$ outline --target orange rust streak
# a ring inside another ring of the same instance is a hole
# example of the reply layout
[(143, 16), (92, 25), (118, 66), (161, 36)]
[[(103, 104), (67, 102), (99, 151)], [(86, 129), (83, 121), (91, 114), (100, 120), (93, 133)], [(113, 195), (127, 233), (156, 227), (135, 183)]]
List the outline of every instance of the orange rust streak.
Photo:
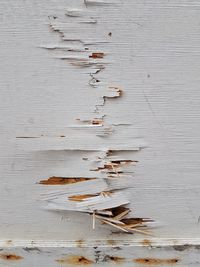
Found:
[(12, 261), (19, 260), (23, 259), (23, 257), (18, 255), (12, 254), (0, 254), (0, 259), (4, 260), (8, 260)]
[(104, 57), (104, 53), (102, 52), (93, 52), (92, 55), (89, 56), (89, 58), (103, 58)]
[(92, 260), (88, 259), (83, 256), (72, 256), (68, 257), (65, 257), (61, 259), (55, 260), (59, 263), (64, 264), (79, 265), (90, 265), (94, 263)]
[(68, 177), (70, 178), (66, 177), (58, 177), (52, 176), (54, 177), (51, 177), (46, 180), (42, 180), (38, 183), (40, 184), (47, 185), (58, 185), (71, 184), (79, 182), (81, 182), (94, 179), (96, 178), (76, 178)]
[(125, 261), (125, 258), (121, 257), (113, 256), (106, 256), (107, 260), (108, 261), (112, 262), (116, 264), (119, 264)]
[(175, 258), (170, 259), (166, 259), (150, 258), (136, 258), (138, 259), (134, 259), (134, 262), (139, 264), (148, 265), (155, 265), (168, 264), (170, 265), (175, 264), (180, 260)]

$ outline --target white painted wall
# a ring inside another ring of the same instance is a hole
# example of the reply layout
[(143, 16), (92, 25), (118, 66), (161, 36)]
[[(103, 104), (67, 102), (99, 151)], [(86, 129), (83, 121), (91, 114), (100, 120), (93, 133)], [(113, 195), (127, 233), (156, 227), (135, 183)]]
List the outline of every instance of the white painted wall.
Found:
[[(200, 195), (199, 170), (200, 146), (199, 128), (200, 110), (199, 65), (200, 47), (199, 35), (200, 17), (200, 3), (196, 0), (127, 1), (123, 0), (88, 1), (87, 5), (81, 0), (72, 1), (66, 0), (22, 1), (2, 0), (0, 4), (0, 54), (1, 58), (0, 101), (1, 130), (0, 135), (0, 171), (1, 175), (0, 198), (0, 238), (4, 248), (6, 240), (58, 240), (79, 240), (126, 240), (139, 242), (145, 237), (138, 235), (112, 234), (113, 229), (99, 223), (94, 232), (91, 228), (92, 223), (88, 215), (68, 212), (54, 212), (45, 210), (40, 195), (50, 189), (36, 183), (41, 180), (53, 176), (93, 177), (94, 173), (90, 171), (95, 157), (109, 149), (116, 150), (114, 156), (139, 160), (137, 166), (130, 169), (131, 174), (135, 172), (129, 193), (133, 215), (152, 218), (157, 223), (151, 232), (163, 245), (168, 238), (171, 245), (182, 237), (181, 245), (200, 237), (199, 211)], [(90, 120), (98, 116), (104, 116), (104, 127), (92, 126), (85, 128), (83, 123), (75, 119)], [(102, 97), (108, 95), (108, 86), (118, 86), (124, 91), (121, 97), (106, 99), (105, 104)], [(87, 59), (92, 52), (105, 52), (104, 59)], [(105, 68), (94, 76), (100, 81), (92, 87), (90, 73)], [(39, 137), (37, 138), (15, 138), (17, 137)], [(189, 266), (185, 263), (177, 263), (183, 266)], [(90, 160), (84, 161), (85, 156)], [(95, 113), (97, 107), (99, 114)]]

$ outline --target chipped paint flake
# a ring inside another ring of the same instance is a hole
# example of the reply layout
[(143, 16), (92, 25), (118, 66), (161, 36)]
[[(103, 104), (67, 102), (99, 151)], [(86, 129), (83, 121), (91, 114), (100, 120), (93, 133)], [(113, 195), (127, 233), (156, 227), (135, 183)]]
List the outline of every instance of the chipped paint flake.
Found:
[[(40, 184), (47, 185), (52, 185), (65, 186), (65, 189), (49, 192), (45, 194), (45, 199), (48, 203), (48, 208), (54, 210), (71, 210), (85, 212), (93, 215), (93, 230), (95, 227), (95, 220), (98, 219), (104, 224), (106, 224), (124, 232), (136, 232), (146, 234), (150, 234), (145, 230), (139, 228), (152, 220), (140, 218), (126, 218), (130, 210), (125, 207), (130, 202), (124, 191), (132, 185), (132, 177), (134, 173), (129, 167), (129, 165), (137, 162), (132, 159), (108, 160), (109, 155), (114, 151), (126, 150), (127, 149), (131, 151), (138, 150), (141, 146), (136, 139), (136, 146), (130, 137), (131, 145), (125, 137), (123, 144), (117, 147), (118, 140), (113, 140), (117, 135), (121, 137), (120, 130), (124, 131), (122, 126), (127, 128), (126, 124), (115, 124), (105, 122), (105, 117), (110, 114), (104, 114), (104, 108), (111, 99), (122, 98), (124, 90), (118, 85), (113, 85), (106, 81), (103, 75), (99, 78), (100, 73), (108, 67), (110, 63), (103, 58), (110, 52), (99, 49), (99, 44), (105, 44), (109, 42), (108, 36), (111, 37), (112, 33), (98, 35), (94, 34), (88, 37), (89, 32), (95, 33), (99, 18), (98, 12), (94, 11), (93, 7), (98, 6), (111, 5), (111, 1), (97, 0), (84, 0), (85, 8), (81, 9), (73, 8), (66, 8), (65, 17), (61, 20), (58, 16), (56, 20), (50, 16), (50, 29), (60, 35), (61, 41), (61, 45), (47, 45), (42, 47), (52, 52), (60, 59), (66, 61), (74, 67), (86, 68), (90, 71), (85, 73), (88, 81), (88, 85), (92, 87), (97, 97), (97, 101), (94, 105), (95, 118), (77, 119), (78, 125), (74, 126), (69, 126), (68, 134), (64, 135), (66, 143), (62, 142), (62, 149), (69, 150), (64, 144), (71, 145), (71, 150), (86, 150), (86, 147), (88, 151), (95, 150), (101, 151), (105, 150), (106, 142), (108, 146), (103, 158), (99, 158), (93, 161), (92, 166), (87, 172), (96, 172), (96, 179), (92, 179), (76, 177), (50, 177), (49, 179), (40, 181)], [(83, 133), (87, 132), (89, 136), (88, 140), (83, 140)], [(87, 22), (88, 26), (87, 31), (81, 24)], [(84, 147), (79, 147), (78, 142), (87, 145)], [(72, 138), (75, 136), (82, 140), (80, 141)], [(73, 31), (71, 31), (71, 24), (73, 20)], [(117, 261), (116, 256), (112, 261)], [(113, 148), (111, 145), (113, 141)]]
[(94, 59), (99, 58), (101, 58), (99, 59), (104, 58), (105, 54), (102, 52), (93, 52), (90, 56), (89, 54), (89, 58), (96, 58)]

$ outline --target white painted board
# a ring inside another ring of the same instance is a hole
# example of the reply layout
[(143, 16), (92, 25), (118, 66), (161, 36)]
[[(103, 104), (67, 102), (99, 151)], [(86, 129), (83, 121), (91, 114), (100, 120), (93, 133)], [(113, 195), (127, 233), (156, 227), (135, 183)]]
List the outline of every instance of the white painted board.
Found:
[[(98, 223), (93, 231), (90, 215), (64, 211), (60, 212), (45, 210), (41, 195), (50, 189), (37, 183), (52, 176), (77, 177), (94, 177), (93, 169), (102, 164), (96, 160), (110, 150), (114, 152), (105, 160), (125, 160), (130, 159), (139, 162), (122, 170), (132, 177), (132, 184), (128, 191), (133, 216), (152, 218), (155, 222), (151, 230), (154, 238), (164, 246), (169, 238), (169, 247), (180, 241), (182, 245), (189, 244), (200, 245), (200, 225), (199, 221), (200, 187), (199, 177), (200, 169), (200, 123), (200, 90), (199, 86), (200, 58), (200, 3), (196, 0), (153, 0), (149, 1), (101, 0), (48, 0), (38, 1), (2, 0), (0, 4), (0, 77), (0, 173), (1, 177), (0, 194), (0, 238), (3, 249), (7, 240), (19, 240), (22, 247), (31, 246), (31, 240), (41, 240), (54, 243), (56, 251), (59, 243), (64, 240), (68, 243), (83, 239), (87, 245), (88, 240), (127, 240), (136, 244), (136, 257), (142, 253), (138, 244), (146, 237), (138, 234), (128, 235), (113, 233), (112, 227)], [(187, 259), (176, 264), (187, 267), (189, 263), (197, 264), (196, 248), (192, 247), (190, 253), (196, 259), (190, 263), (190, 256), (183, 256)], [(105, 178), (105, 172), (95, 172), (96, 178)], [(92, 121), (97, 119), (104, 121), (97, 125)], [(125, 251), (130, 259), (131, 251)], [(186, 253), (178, 251), (181, 256)], [(125, 249), (122, 241), (120, 245)], [(13, 249), (17, 249), (14, 242)]]

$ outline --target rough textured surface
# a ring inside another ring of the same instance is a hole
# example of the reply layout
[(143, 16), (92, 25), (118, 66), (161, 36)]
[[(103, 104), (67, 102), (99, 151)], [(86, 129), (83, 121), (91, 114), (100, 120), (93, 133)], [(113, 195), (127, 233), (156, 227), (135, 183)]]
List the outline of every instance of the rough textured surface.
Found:
[(158, 247), (150, 246), (145, 247), (143, 246), (123, 246), (119, 247), (116, 243), (111, 246), (107, 243), (107, 247), (103, 247), (97, 242), (95, 247), (86, 247), (79, 245), (79, 247), (55, 247), (51, 246), (45, 247), (37, 247), (33, 242), (32, 246), (26, 247), (16, 247), (14, 248), (6, 247), (1, 251), (0, 256), (3, 255), (1, 260), (2, 266), (36, 266), (40, 263), (40, 266), (45, 266), (47, 265), (51, 267), (56, 266), (82, 266), (86, 265), (91, 266), (114, 266), (116, 265), (126, 267), (132, 266), (136, 267), (141, 266), (181, 266), (185, 267), (190, 266), (199, 266), (200, 257), (199, 254), (199, 248), (194, 246), (190, 246), (186, 249), (182, 251), (176, 250), (171, 246)]
[[(67, 0), (21, 1), (2, 0), (1, 4), (0, 31), (1, 78), (0, 117), (1, 124), (0, 141), (1, 154), (0, 167), (1, 178), (0, 195), (0, 239), (40, 240), (57, 240), (124, 239), (123, 235), (112, 232), (112, 228), (99, 224), (95, 231), (91, 231), (91, 222), (86, 215), (68, 212), (52, 212), (44, 210), (40, 195), (48, 191), (39, 182), (53, 176), (68, 177), (95, 177), (104, 178), (105, 172), (93, 170), (103, 167), (103, 162), (96, 162), (96, 158), (108, 156), (107, 160), (133, 160), (139, 163), (123, 170), (129, 174), (135, 173), (129, 193), (134, 217), (152, 217), (158, 224), (152, 231), (156, 238), (190, 239), (199, 237), (199, 200), (200, 196), (199, 175), (200, 168), (199, 161), (200, 146), (199, 127), (200, 112), (199, 67), (200, 46), (199, 35), (200, 13), (200, 2), (195, 0), (143, 1), (108, 0), (72, 1)], [(126, 239), (131, 240), (139, 237), (126, 234)], [(150, 257), (152, 255), (141, 255), (138, 251), (136, 258)], [(55, 255), (55, 261), (64, 257), (59, 253)], [(186, 263), (176, 262), (180, 266), (188, 265), (187, 258)], [(169, 253), (167, 257), (172, 259), (177, 256)], [(19, 253), (20, 258), (25, 255)], [(107, 153), (112, 150), (112, 154)]]

